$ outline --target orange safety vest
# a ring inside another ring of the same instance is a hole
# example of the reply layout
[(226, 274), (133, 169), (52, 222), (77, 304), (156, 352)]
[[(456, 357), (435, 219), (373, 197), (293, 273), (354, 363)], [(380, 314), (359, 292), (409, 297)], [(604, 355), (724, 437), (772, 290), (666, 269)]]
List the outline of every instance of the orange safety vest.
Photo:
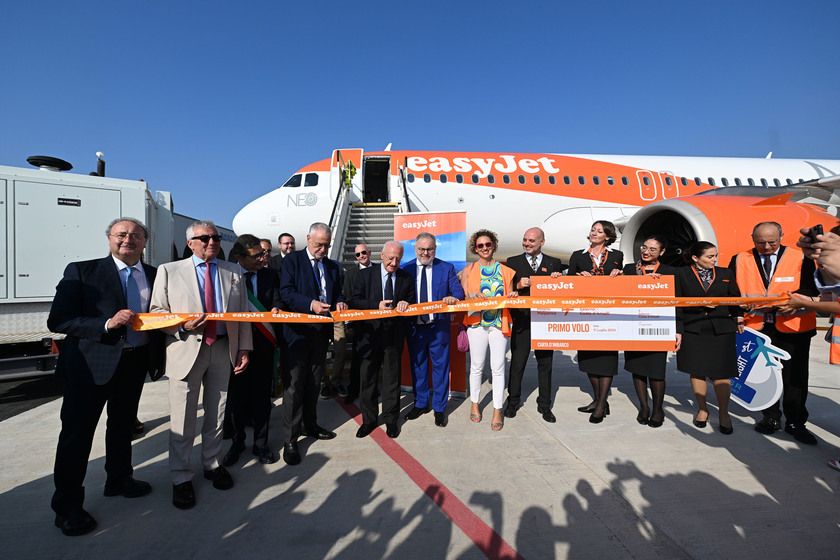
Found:
[[(468, 268), (467, 298), (469, 299), (471, 294), (476, 294), (480, 292), (480, 272), (474, 270), (475, 263)], [(512, 269), (500, 263), (500, 270), (503, 277), (503, 283), (506, 293), (512, 289), (512, 283), (515, 273)], [(468, 311), (464, 317), (463, 324), (469, 327), (480, 323), (482, 311)], [(502, 317), (502, 331), (505, 336), (511, 336), (511, 318), (508, 308), (501, 309)]]
[[(771, 295), (782, 295), (786, 292), (793, 292), (800, 288), (799, 284), (801, 273), (803, 254), (797, 249), (787, 247), (777, 262), (768, 286), (766, 289), (762, 279), (762, 271), (757, 267), (752, 249), (736, 255), (736, 280), (741, 292), (742, 296), (753, 297), (765, 297)], [(808, 331), (816, 328), (816, 312), (803, 309), (790, 314), (775, 314), (775, 326), (778, 331), (791, 333)], [(746, 310), (744, 314), (746, 326), (758, 330), (763, 326), (763, 314), (754, 314)]]
[(840, 364), (840, 322), (835, 314), (832, 314), (830, 320), (831, 325), (825, 339), (830, 343), (829, 363), (833, 364)]

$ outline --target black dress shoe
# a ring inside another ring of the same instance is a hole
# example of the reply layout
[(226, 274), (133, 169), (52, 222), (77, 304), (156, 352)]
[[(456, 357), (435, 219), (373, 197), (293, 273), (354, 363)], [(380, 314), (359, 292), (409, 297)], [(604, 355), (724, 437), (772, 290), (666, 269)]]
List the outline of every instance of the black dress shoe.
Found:
[(286, 464), (291, 465), (298, 465), (301, 461), (301, 456), (298, 449), (296, 441), (289, 443), (285, 443), (283, 450), (283, 459)]
[(96, 520), (86, 511), (82, 507), (70, 512), (65, 515), (57, 514), (55, 518), (55, 526), (61, 529), (64, 534), (68, 536), (78, 536), (83, 535), (92, 531), (96, 528), (97, 524)]
[[(596, 405), (589, 405), (584, 407), (580, 407), (576, 410), (583, 413), (588, 413), (590, 414), (594, 412), (596, 408)], [(607, 401), (605, 411), (605, 415), (609, 415), (610, 413), (609, 403)]]
[(104, 489), (104, 496), (109, 497), (121, 495), (127, 498), (134, 498), (143, 496), (151, 492), (152, 489), (150, 484), (146, 482), (136, 480), (132, 477), (128, 477), (116, 483), (106, 482)]
[(445, 412), (441, 412), (435, 411), (434, 414), (435, 421), (435, 425), (441, 427), (446, 427), (448, 423), (448, 420), (446, 416)]
[(325, 385), (321, 387), (319, 395), (320, 399), (325, 400), (326, 400), (332, 397), (331, 392), (329, 385)]
[(431, 410), (428, 406), (422, 408), (415, 406), (408, 412), (405, 418), (408, 420), (414, 420), (427, 413)]
[(726, 427), (720, 424), (719, 429), (720, 433), (721, 433), (725, 435), (730, 435), (732, 434), (734, 430), (732, 426)]
[(546, 408), (538, 407), (538, 413), (540, 413), (545, 421), (549, 423), (556, 423), (556, 418), (550, 409)]
[(173, 486), (173, 499), (172, 501), (174, 506), (180, 509), (190, 509), (195, 505), (196, 501), (194, 490), (191, 481), (186, 481), (186, 482), (174, 485)]
[[(662, 426), (664, 422), (664, 411), (660, 414), (654, 413), (648, 420), (648, 426), (653, 428), (657, 428)], [(658, 420), (657, 418), (658, 415)]]
[(754, 430), (765, 435), (769, 435), (781, 429), (781, 424), (780, 420), (767, 417), (763, 417), (761, 421), (757, 422), (754, 427)]
[(389, 438), (396, 439), (399, 435), (399, 429), (396, 423), (386, 424), (386, 434)]
[(795, 439), (801, 443), (809, 445), (816, 445), (817, 441), (816, 437), (806, 429), (804, 425), (798, 424), (787, 424), (785, 427), (785, 432), (792, 434)]
[(508, 405), (505, 409), (503, 413), (503, 416), (507, 418), (513, 418), (516, 416), (518, 409), (522, 406), (520, 405)]
[(258, 459), (261, 464), (272, 464), (278, 460), (268, 446), (252, 446), (252, 452)]
[(356, 438), (362, 438), (366, 437), (372, 433), (376, 429), (377, 425), (376, 423), (371, 423), (369, 424), (362, 424), (358, 429), (356, 433)]
[(699, 411), (694, 417), (692, 421), (693, 425), (696, 427), (701, 429), (706, 427), (707, 425), (707, 420), (702, 421), (698, 421), (697, 418), (697, 414), (699, 414)]
[(244, 442), (240, 441), (234, 441), (234, 442), (229, 450), (225, 455), (222, 462), (222, 466), (228, 467), (233, 465), (238, 462), (240, 455), (244, 450), (245, 446)]
[(231, 475), (224, 466), (220, 466), (212, 470), (204, 470), (204, 478), (212, 481), (214, 488), (221, 490), (226, 490), (232, 488), (234, 484)]
[(636, 418), (637, 422), (642, 425), (646, 425), (650, 422), (650, 418), (649, 410), (642, 409), (639, 413)]
[(313, 429), (304, 430), (302, 433), (305, 437), (310, 437), (321, 440), (327, 440), (332, 439), (336, 437), (336, 433), (325, 429), (319, 426), (317, 426)]

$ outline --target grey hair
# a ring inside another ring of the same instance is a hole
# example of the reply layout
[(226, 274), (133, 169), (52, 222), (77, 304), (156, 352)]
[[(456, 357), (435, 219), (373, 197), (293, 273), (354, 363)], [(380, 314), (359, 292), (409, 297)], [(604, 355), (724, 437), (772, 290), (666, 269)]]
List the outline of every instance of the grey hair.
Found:
[(150, 239), (150, 231), (142, 222), (135, 218), (131, 217), (120, 217), (113, 220), (109, 224), (106, 229), (106, 236), (110, 236), (112, 228), (118, 223), (125, 221), (131, 222), (137, 225), (143, 229), (146, 240)]
[(383, 246), (382, 253), (384, 253), (386, 249), (390, 246), (394, 247), (399, 249), (401, 254), (404, 253), (404, 246), (400, 243), (394, 240), (391, 240), (386, 242)]
[(186, 238), (189, 242), (192, 239), (195, 228), (202, 228), (211, 229), (215, 230), (218, 235), (219, 231), (218, 228), (213, 221), (207, 220), (197, 220), (190, 225), (186, 230)]
[(773, 221), (764, 221), (766, 222), (761, 222), (755, 225), (753, 229), (752, 235), (755, 236), (756, 232), (761, 228), (766, 226), (770, 226), (775, 227), (778, 231), (781, 238), (782, 234), (782, 229), (781, 225), (777, 222)]
[(320, 231), (331, 237), (332, 235), (331, 228), (325, 223), (319, 222), (315, 222), (309, 227), (308, 235), (313, 235), (316, 231)]
[(436, 246), (436, 239), (434, 235), (430, 233), (426, 232), (421, 232), (421, 233), (417, 235), (415, 242), (419, 242), (422, 239), (431, 239), (431, 240)]

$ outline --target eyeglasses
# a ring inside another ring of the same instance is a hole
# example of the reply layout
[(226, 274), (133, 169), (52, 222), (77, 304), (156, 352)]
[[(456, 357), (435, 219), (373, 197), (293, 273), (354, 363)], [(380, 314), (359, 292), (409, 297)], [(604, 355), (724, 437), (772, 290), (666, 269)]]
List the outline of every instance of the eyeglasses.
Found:
[(417, 251), (425, 253), (432, 253), (436, 251), (436, 247), (426, 248), (416, 247)]
[(110, 236), (115, 238), (120, 241), (124, 241), (127, 237), (132, 241), (137, 242), (145, 239), (145, 235), (134, 233), (119, 232), (114, 234), (109, 234)]
[(493, 243), (491, 242), (487, 243), (482, 243), (476, 244), (476, 248), (478, 249), (491, 248), (493, 247)]
[(653, 253), (658, 253), (662, 250), (659, 248), (644, 246), (644, 245), (639, 248), (642, 252), (648, 251), (646, 252)]
[(758, 241), (754, 240), (754, 244), (757, 245), (765, 245), (774, 246), (780, 244), (781, 240), (771, 241)]
[(251, 258), (257, 260), (267, 258), (269, 253), (268, 251), (262, 251), (262, 252), (255, 254), (251, 255), (249, 254), (243, 255), (246, 257)]
[(195, 236), (190, 239), (193, 240), (198, 240), (205, 244), (209, 243), (211, 239), (218, 244), (221, 240), (221, 236), (217, 234), (213, 235), (205, 235)]
[(362, 251), (357, 252), (356, 251), (355, 256), (358, 257), (369, 254), (367, 253), (369, 252), (364, 250)]

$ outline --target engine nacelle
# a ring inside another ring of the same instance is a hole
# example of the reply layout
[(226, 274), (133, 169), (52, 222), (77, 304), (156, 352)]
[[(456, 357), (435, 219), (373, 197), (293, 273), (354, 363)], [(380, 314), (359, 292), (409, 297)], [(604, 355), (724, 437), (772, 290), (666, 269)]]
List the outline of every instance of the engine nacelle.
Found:
[(821, 223), (827, 231), (839, 222), (836, 217), (812, 205), (788, 201), (792, 194), (784, 194), (770, 198), (698, 195), (658, 201), (640, 209), (631, 217), (622, 233), (620, 247), (625, 256), (625, 262), (636, 262), (640, 257), (639, 248), (646, 237), (653, 234), (663, 235), (669, 243), (666, 253), (661, 259), (665, 264), (678, 265), (685, 264), (682, 255), (692, 243), (700, 240), (712, 242), (718, 247), (720, 256), (718, 266), (726, 266), (733, 255), (752, 248), (751, 234), (754, 226), (760, 222), (773, 221), (780, 224), (785, 235), (783, 243), (792, 247), (799, 240), (799, 229)]

